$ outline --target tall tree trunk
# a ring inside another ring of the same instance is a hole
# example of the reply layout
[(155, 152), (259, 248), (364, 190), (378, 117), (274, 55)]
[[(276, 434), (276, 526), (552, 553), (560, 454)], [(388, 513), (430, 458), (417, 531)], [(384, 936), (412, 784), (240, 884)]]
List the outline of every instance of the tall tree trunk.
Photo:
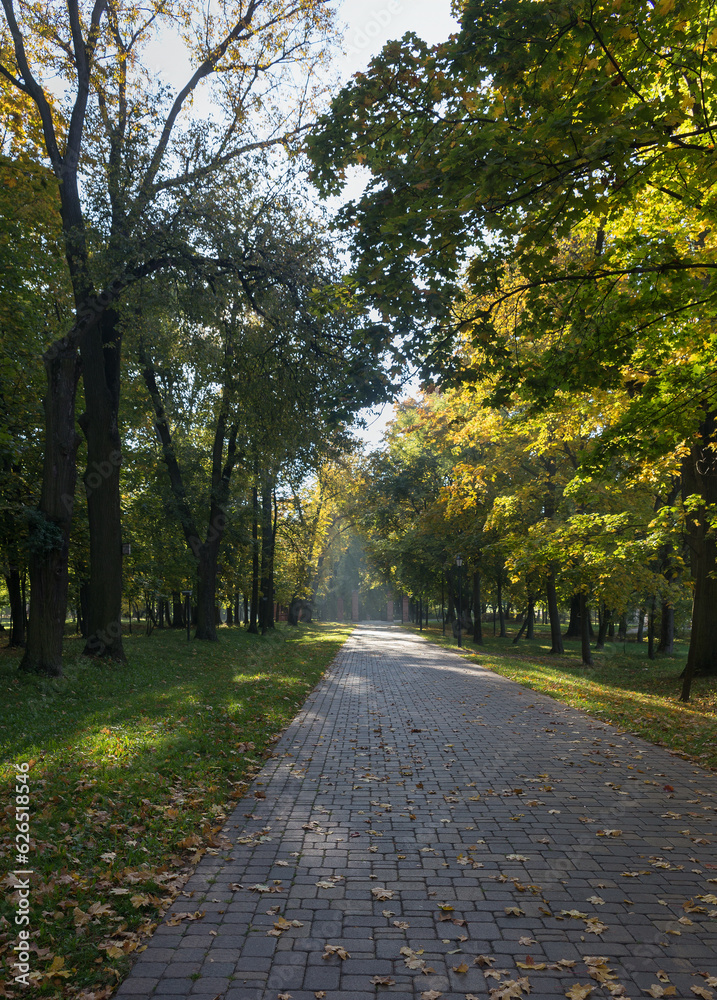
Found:
[(258, 490), (256, 484), (252, 489), (252, 508), (253, 512), (252, 521), (252, 585), (250, 619), (248, 632), (252, 634), (258, 634), (257, 613), (259, 598), (259, 552), (258, 531), (259, 513)]
[(582, 636), (580, 611), (581, 605), (580, 595), (575, 594), (570, 597), (570, 612), (569, 623), (564, 638), (578, 638)]
[(184, 628), (185, 624), (183, 618), (183, 603), (181, 599), (181, 595), (179, 591), (172, 591), (172, 627), (176, 629)]
[(585, 593), (581, 591), (579, 597), (579, 606), (581, 643), (582, 661), (584, 665), (592, 666), (593, 662), (590, 646), (590, 627), (589, 614), (587, 606), (587, 601)]
[(605, 640), (607, 635), (609, 626), (612, 620), (612, 613), (607, 607), (604, 601), (602, 602), (598, 634), (596, 645), (596, 650), (604, 650)]
[(474, 618), (473, 641), (475, 645), (484, 645), (482, 626), (481, 603), (481, 584), (480, 571), (475, 568), (473, 576), (473, 598)]
[(5, 578), (10, 603), (11, 619), (8, 647), (21, 648), (25, 646), (26, 634), (25, 610), (23, 601), (20, 569), (15, 565), (10, 565), (9, 570)]
[(87, 442), (87, 466), (83, 477), (87, 498), (90, 541), (90, 595), (88, 636), (84, 654), (104, 657), (116, 661), (124, 661), (121, 624), (122, 588), (122, 551), (120, 489), (121, 444), (118, 423), (120, 383), (121, 337), (118, 312), (113, 308), (107, 308), (95, 327), (91, 327), (80, 340), (85, 402), (85, 410), (79, 421)]
[(499, 621), (499, 637), (506, 637), (506, 632), (505, 615), (502, 600), (502, 567), (499, 567), (497, 574), (497, 597)]
[(717, 541), (709, 523), (717, 502), (717, 455), (714, 450), (717, 436), (717, 411), (705, 413), (699, 429), (699, 436), (693, 443), (690, 454), (682, 461), (683, 493), (685, 497), (699, 497), (702, 505), (690, 511), (686, 518), (686, 525), (694, 587), (690, 644), (680, 700), (689, 700), (692, 677), (717, 674), (717, 629), (715, 623), (717, 604)]
[(641, 605), (638, 609), (638, 621), (636, 639), (636, 643), (642, 643), (644, 635), (644, 630), (645, 610)]
[(531, 641), (535, 636), (534, 628), (535, 620), (535, 601), (533, 597), (529, 598), (528, 616), (526, 634), (526, 638)]
[(551, 569), (546, 582), (546, 590), (548, 614), (551, 632), (551, 648), (550, 653), (556, 655), (562, 655), (564, 651), (556, 589), (555, 572)]
[(667, 600), (661, 601), (660, 630), (660, 637), (658, 645), (658, 652), (662, 653), (671, 654), (674, 652), (674, 606)]
[(271, 477), (267, 475), (263, 478), (261, 498), (262, 522), (261, 563), (261, 596), (260, 625), (262, 635), (273, 626), (272, 585), (271, 587), (272, 565), (272, 484)]
[(648, 658), (653, 661), (656, 657), (655, 648), (655, 623), (656, 601), (655, 596), (652, 594), (650, 605), (648, 621)]
[(76, 480), (76, 459), (79, 440), (75, 425), (75, 403), (79, 369), (76, 347), (67, 337), (52, 345), (43, 358), (47, 379), (47, 391), (44, 401), (45, 427), (45, 447), (40, 505), (31, 522), (29, 567), (30, 581), (30, 613), (26, 649), (20, 665), (20, 670), (58, 676), (62, 674), (62, 646), (68, 599), (68, 553)]

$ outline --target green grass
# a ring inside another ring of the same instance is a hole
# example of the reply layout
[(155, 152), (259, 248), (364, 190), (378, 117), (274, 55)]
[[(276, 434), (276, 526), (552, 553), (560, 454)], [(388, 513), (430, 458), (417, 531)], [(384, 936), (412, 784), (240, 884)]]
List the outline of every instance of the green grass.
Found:
[(0, 828), (0, 877), (16, 869), (13, 789), (15, 764), (30, 761), (32, 886), (30, 920), (34, 950), (29, 961), (35, 980), (29, 989), (14, 988), (15, 899), (6, 880), (0, 922), (0, 996), (103, 998), (113, 991), (202, 854), (219, 848), (218, 834), (226, 816), (270, 752), (272, 744), (297, 711), (351, 631), (350, 627), (317, 624), (295, 628), (281, 625), (264, 637), (248, 635), (240, 628), (221, 628), (219, 643), (187, 642), (185, 633), (170, 630), (126, 637), (127, 665), (103, 664), (80, 656), (81, 639), (67, 639), (64, 678), (52, 680), (17, 674), (18, 653), (0, 650), (0, 801), (5, 805)]
[[(474, 647), (471, 636), (463, 636), (463, 654), (467, 660), (482, 666), (656, 744), (677, 752), (705, 767), (717, 768), (717, 678), (694, 678), (690, 703), (679, 702), (681, 682), (678, 678), (686, 662), (687, 648), (686, 643), (675, 643), (676, 653), (650, 662), (647, 656), (647, 643), (608, 643), (603, 652), (594, 652), (594, 666), (588, 667), (581, 665), (580, 642), (565, 640), (565, 656), (550, 656), (549, 632), (536, 628), (536, 639), (513, 645), (514, 626), (508, 638), (493, 638), (488, 627), (484, 647)], [(443, 637), (440, 626), (433, 624), (419, 634), (439, 644), (457, 648), (452, 636)]]

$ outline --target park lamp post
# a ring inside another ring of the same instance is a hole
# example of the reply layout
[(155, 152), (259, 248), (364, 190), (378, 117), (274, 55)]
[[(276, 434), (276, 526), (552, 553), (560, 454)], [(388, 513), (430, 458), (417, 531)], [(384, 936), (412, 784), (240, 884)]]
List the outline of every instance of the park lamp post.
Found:
[(458, 646), (462, 648), (462, 595), (461, 572), (463, 562), (462, 557), (459, 553), (455, 560), (458, 571)]
[(185, 615), (187, 631), (187, 640), (190, 641), (191, 637), (191, 603), (192, 589), (184, 590), (182, 592), (185, 598)]

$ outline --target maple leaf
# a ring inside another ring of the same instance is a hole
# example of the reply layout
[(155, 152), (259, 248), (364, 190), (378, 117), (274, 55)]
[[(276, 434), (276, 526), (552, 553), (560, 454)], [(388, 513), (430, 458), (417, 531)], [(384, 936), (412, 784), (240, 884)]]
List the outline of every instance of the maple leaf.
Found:
[(649, 989), (644, 990), (647, 994), (655, 998), (659, 998), (667, 996), (672, 996), (676, 995), (676, 990), (674, 986), (670, 986), (664, 987), (658, 984), (652, 984)]
[(504, 907), (506, 915), (514, 915), (516, 916), (525, 915), (524, 911), (520, 907), (514, 906)]
[(700, 986), (691, 986), (690, 988), (693, 993), (704, 1000), (711, 1000), (714, 995), (712, 991)]
[(287, 993), (278, 993), (278, 1000), (292, 1000), (292, 996), (290, 993), (286, 992)]
[(463, 962), (458, 966), (453, 967), (453, 971), (460, 974), (464, 974), (469, 971), (469, 967), (467, 963)]
[(373, 887), (370, 892), (376, 900), (382, 901), (392, 899), (394, 895), (394, 892), (384, 887)]
[(585, 1000), (594, 989), (592, 985), (587, 985), (583, 986), (577, 983), (566, 992), (565, 996), (571, 1000)]
[(592, 933), (599, 935), (609, 928), (607, 924), (603, 923), (599, 918), (593, 917), (585, 919), (586, 928), (588, 933)]
[(533, 938), (526, 936), (520, 938), (518, 943), (522, 946), (530, 946), (535, 944), (538, 942)]
[(387, 975), (376, 975), (369, 980), (373, 985), (380, 986), (390, 986), (395, 985), (395, 980), (391, 977)]
[(393, 926), (401, 930), (405, 930), (409, 928), (410, 924), (404, 921), (393, 921)]
[(350, 957), (350, 955), (343, 946), (327, 944), (324, 947), (324, 952), (322, 956), (323, 959), (327, 959), (331, 957), (331, 955), (335, 954), (343, 961)]
[(506, 980), (497, 987), (488, 990), (493, 1000), (511, 1000), (522, 997), (524, 991), (529, 993), (529, 983), (527, 978), (521, 978), (517, 980)]
[(393, 916), (395, 916), (395, 912), (387, 909), (382, 911), (382, 915), (385, 917), (389, 918)]
[(205, 911), (195, 911), (193, 912), (186, 912), (172, 913), (171, 919), (167, 920), (167, 924), (171, 926), (176, 926), (185, 921), (194, 921), (202, 919), (205, 915)]
[(314, 884), (318, 887), (328, 889), (336, 888), (336, 883), (326, 880), (322, 880)]
[(485, 966), (491, 967), (495, 962), (496, 958), (492, 956), (479, 955), (474, 959), (474, 963), (482, 967)]
[(438, 1000), (442, 995), (441, 991), (432, 990), (428, 990), (421, 993), (422, 1000)]
[(325, 991), (315, 991), (314, 994), (316, 1000), (324, 1000), (326, 993)]
[(588, 917), (588, 913), (583, 913), (575, 908), (571, 910), (561, 910), (561, 914), (567, 916), (578, 919), (583, 919)]

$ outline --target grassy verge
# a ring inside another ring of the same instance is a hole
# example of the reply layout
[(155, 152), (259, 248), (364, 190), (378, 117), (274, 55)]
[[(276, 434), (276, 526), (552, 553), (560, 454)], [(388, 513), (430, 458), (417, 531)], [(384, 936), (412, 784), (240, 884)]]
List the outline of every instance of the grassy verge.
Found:
[[(0, 651), (0, 816), (0, 877), (4, 896), (0, 921), (0, 996), (102, 999), (110, 996), (161, 917), (202, 855), (221, 848), (220, 829), (228, 812), (245, 791), (277, 736), (292, 718), (351, 631), (349, 627), (320, 624), (295, 628), (280, 626), (263, 637), (247, 635), (242, 629), (221, 629), (218, 644), (187, 642), (185, 632), (157, 631), (151, 636), (127, 636), (127, 665), (106, 665), (82, 658), (79, 640), (68, 639), (65, 676), (58, 681), (17, 675), (17, 654)], [(29, 913), (32, 981), (28, 990), (14, 985), (15, 916), (20, 901), (10, 872), (16, 870), (14, 765), (30, 762), (31, 903)]]
[[(470, 636), (464, 638), (463, 655), (469, 660), (573, 707), (577, 708), (654, 743), (675, 751), (705, 767), (717, 768), (717, 678), (694, 679), (690, 703), (679, 702), (681, 682), (677, 679), (686, 661), (686, 644), (676, 643), (676, 655), (649, 661), (645, 643), (606, 644), (605, 650), (594, 654), (594, 667), (581, 665), (579, 641), (565, 641), (566, 656), (550, 656), (549, 633), (536, 630), (536, 639), (513, 645), (512, 637), (501, 639), (487, 634), (484, 646), (476, 653)], [(443, 637), (440, 626), (433, 625), (419, 633), (432, 642), (456, 648), (453, 637)]]

